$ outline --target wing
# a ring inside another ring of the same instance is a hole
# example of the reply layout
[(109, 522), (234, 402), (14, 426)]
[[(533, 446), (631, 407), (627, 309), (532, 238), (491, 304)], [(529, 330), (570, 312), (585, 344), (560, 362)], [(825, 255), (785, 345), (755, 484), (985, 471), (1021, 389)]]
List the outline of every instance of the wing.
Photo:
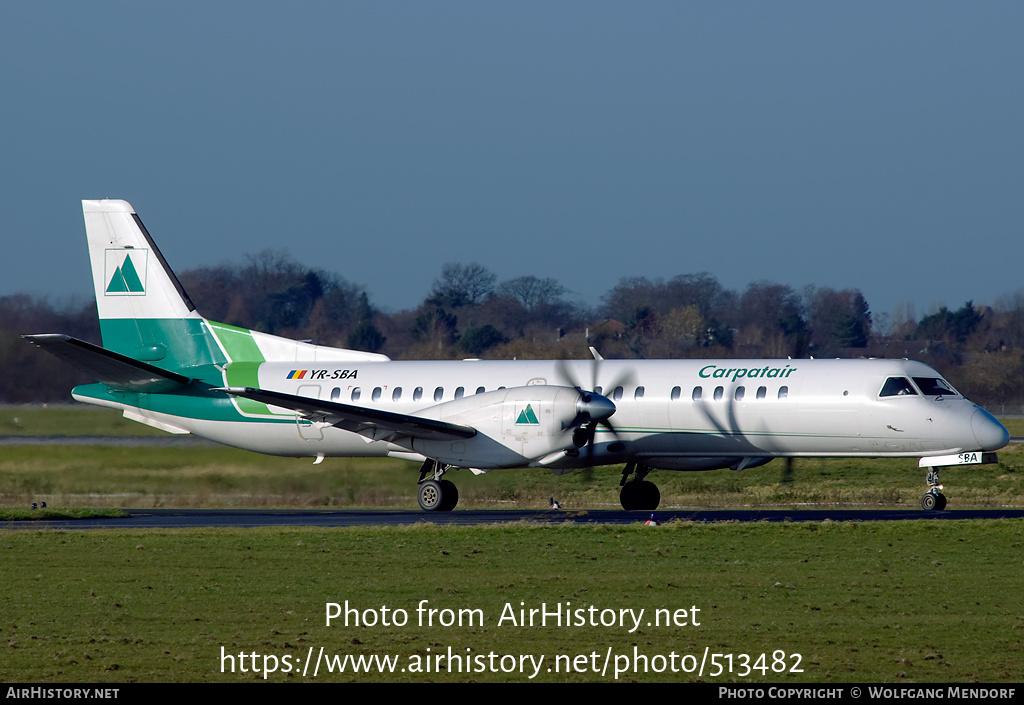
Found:
[(227, 387), (214, 390), (293, 410), (308, 418), (323, 417), (325, 421), (337, 427), (369, 437), (375, 440), (391, 440), (400, 436), (429, 440), (464, 440), (475, 436), (477, 432), (475, 428), (421, 417), (390, 412), (249, 387)]
[(143, 392), (161, 392), (187, 385), (193, 380), (187, 377), (149, 364), (67, 335), (59, 334), (22, 335), (26, 340), (92, 376), (102, 383), (114, 388)]

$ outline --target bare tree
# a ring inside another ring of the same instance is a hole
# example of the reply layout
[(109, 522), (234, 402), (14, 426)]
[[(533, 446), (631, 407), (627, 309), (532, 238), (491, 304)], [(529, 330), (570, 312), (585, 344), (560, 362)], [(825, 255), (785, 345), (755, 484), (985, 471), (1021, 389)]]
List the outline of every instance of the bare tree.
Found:
[(442, 268), (441, 276), (434, 282), (431, 297), (439, 304), (454, 308), (478, 305), (493, 291), (497, 276), (485, 267), (477, 263), (465, 265), (457, 263), (446, 263)]
[(505, 296), (518, 300), (527, 311), (532, 311), (540, 305), (552, 305), (559, 303), (566, 289), (554, 279), (550, 278), (541, 279), (531, 275), (516, 278), (503, 282), (498, 288), (496, 293), (500, 296)]

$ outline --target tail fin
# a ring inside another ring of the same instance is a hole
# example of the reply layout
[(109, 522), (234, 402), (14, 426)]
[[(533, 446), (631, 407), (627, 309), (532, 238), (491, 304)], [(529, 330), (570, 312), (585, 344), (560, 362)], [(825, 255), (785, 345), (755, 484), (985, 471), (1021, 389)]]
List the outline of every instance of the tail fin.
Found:
[(84, 200), (83, 209), (89, 245), (97, 303), (101, 319), (147, 318), (183, 318), (194, 312), (195, 307), (168, 265), (131, 205), (124, 200)]
[[(260, 363), (273, 360), (344, 361), (387, 361), (384, 355), (314, 345), (209, 321), (200, 315), (130, 204), (122, 200), (84, 200), (83, 205), (103, 347), (138, 361), (153, 363), (163, 369), (193, 377), (195, 367), (240, 362)], [(253, 386), (249, 381), (239, 386)]]
[(195, 307), (130, 204), (122, 200), (83, 200), (83, 206), (103, 347), (138, 360), (158, 363), (163, 367), (178, 370), (199, 365), (224, 363), (226, 359)]

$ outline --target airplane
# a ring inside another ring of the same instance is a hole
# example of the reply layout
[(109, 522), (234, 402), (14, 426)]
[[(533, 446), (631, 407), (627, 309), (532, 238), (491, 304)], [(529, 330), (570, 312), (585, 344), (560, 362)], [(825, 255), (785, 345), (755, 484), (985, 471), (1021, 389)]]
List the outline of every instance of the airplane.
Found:
[(189, 433), (227, 445), (273, 455), (314, 458), (318, 464), (328, 457), (390, 457), (420, 462), (417, 501), (424, 511), (452, 511), (458, 503), (458, 489), (444, 474), (465, 467), (478, 474), (501, 468), (541, 467), (556, 474), (621, 463), (620, 502), (625, 510), (654, 510), (660, 505), (660, 490), (646, 477), (654, 469), (682, 471), (755, 468), (776, 458), (827, 457), (917, 458), (927, 473), (922, 508), (941, 511), (947, 504), (939, 479), (940, 467), (997, 462), (995, 451), (1009, 443), (1009, 432), (990, 414), (963, 397), (931, 366), (903, 359), (803, 359), (605, 360), (591, 347), (591, 360), (514, 360), (394, 361), (380, 354), (314, 345), (208, 320), (199, 313), (131, 205), (124, 200), (84, 200), (83, 208), (103, 346), (59, 334), (26, 335), (28, 341), (89, 373), (99, 382), (74, 387), (71, 394), (78, 401), (121, 410), (124, 417), (175, 434)]

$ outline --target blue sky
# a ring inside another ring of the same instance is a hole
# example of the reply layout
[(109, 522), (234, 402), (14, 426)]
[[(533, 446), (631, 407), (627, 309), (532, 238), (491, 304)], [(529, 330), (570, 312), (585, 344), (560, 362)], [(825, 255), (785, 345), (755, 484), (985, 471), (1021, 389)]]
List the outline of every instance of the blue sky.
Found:
[(755, 280), (861, 289), (876, 314), (912, 303), (919, 317), (939, 304), (987, 303), (1023, 287), (1024, 101), (1020, 75), (1024, 60), (1024, 3), (608, 2), (140, 2), (5, 3), (0, 39), (3, 140), (0, 199), (6, 257), (0, 258), (0, 293), (50, 294), (54, 299), (90, 293), (80, 199), (120, 197), (132, 202), (175, 270), (237, 260), (267, 248), (284, 249), (300, 262), (333, 271), (367, 288), (374, 303), (390, 311), (414, 306), (426, 295), (445, 261), (480, 262), (503, 279), (529, 274), (555, 278), (591, 305), (624, 276), (663, 277), (707, 270), (738, 292)]

